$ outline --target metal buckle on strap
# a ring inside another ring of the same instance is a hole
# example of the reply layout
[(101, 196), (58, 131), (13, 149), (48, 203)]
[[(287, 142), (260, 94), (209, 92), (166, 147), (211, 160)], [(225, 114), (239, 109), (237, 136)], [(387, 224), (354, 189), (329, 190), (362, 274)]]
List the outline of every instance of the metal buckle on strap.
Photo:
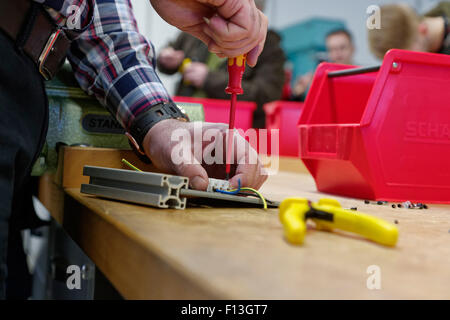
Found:
[(62, 31), (61, 29), (56, 29), (50, 36), (38, 60), (39, 71), (42, 76), (43, 76), (45, 80), (50, 80), (53, 76), (50, 70), (45, 66), (46, 62), (47, 61), (49, 56), (54, 50), (54, 46), (58, 38)]
[(138, 153), (142, 155), (146, 155), (145, 154), (144, 150), (141, 149), (139, 145), (135, 139), (129, 132), (125, 132), (125, 134), (134, 148), (135, 148)]

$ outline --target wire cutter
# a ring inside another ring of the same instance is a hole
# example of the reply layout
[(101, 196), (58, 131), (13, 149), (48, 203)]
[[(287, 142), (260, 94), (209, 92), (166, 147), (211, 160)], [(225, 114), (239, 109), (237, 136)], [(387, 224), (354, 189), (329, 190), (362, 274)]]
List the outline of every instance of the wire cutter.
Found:
[(343, 209), (338, 201), (333, 199), (321, 199), (317, 203), (313, 203), (306, 199), (298, 198), (288, 198), (282, 202), (279, 208), (279, 216), (284, 228), (284, 233), (287, 240), (293, 244), (303, 244), (307, 228), (305, 220), (310, 219), (315, 222), (316, 230), (329, 231), (337, 229), (357, 234), (374, 242), (387, 246), (395, 246), (398, 238), (398, 230), (396, 226), (381, 219), (355, 211), (347, 210)]

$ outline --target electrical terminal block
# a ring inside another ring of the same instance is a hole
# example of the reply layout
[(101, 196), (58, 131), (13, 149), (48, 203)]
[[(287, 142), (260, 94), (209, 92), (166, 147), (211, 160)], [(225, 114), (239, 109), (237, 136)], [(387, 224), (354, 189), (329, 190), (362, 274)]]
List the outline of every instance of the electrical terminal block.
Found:
[(207, 192), (215, 192), (215, 190), (219, 190), (226, 191), (231, 190), (229, 181), (225, 180), (216, 179), (210, 178), (209, 180), (209, 184), (207, 188)]

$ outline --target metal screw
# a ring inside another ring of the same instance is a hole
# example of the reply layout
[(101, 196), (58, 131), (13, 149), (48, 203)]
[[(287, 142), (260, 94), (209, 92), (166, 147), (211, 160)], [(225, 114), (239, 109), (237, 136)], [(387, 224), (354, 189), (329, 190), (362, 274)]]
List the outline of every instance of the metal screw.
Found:
[(399, 65), (397, 62), (393, 62), (393, 65), (392, 65), (394, 69), (396, 69), (400, 66)]
[(406, 209), (411, 209), (413, 208), (413, 204), (409, 201), (405, 201), (407, 202), (402, 203), (403, 207), (408, 208)]

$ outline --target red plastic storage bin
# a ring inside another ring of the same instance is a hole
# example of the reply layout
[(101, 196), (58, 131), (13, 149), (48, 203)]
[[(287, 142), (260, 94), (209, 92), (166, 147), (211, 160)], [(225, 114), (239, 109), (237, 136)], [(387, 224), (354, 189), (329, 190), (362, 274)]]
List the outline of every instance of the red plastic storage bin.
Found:
[(328, 193), (373, 200), (450, 203), (450, 57), (445, 55), (412, 52), (400, 50), (391, 50), (387, 54), (379, 71), (351, 74), (336, 74), (336, 71), (354, 67), (324, 63), (319, 66), (299, 121), (300, 146), (301, 158), (315, 179), (318, 190)]
[(266, 116), (266, 127), (269, 131), (273, 129), (279, 129), (279, 155), (284, 156), (299, 157), (299, 149), (298, 123), (303, 107), (303, 103), (299, 102), (279, 101), (275, 101), (264, 105), (264, 109)]
[[(228, 124), (229, 120), (230, 104), (230, 100), (224, 100), (200, 98), (186, 97), (177, 96), (172, 99), (176, 102), (197, 103), (203, 104), (206, 122), (220, 123), (224, 123)], [(242, 129), (245, 131), (252, 128), (253, 114), (256, 109), (256, 103), (252, 102), (238, 101), (236, 108), (235, 127), (238, 129)]]

